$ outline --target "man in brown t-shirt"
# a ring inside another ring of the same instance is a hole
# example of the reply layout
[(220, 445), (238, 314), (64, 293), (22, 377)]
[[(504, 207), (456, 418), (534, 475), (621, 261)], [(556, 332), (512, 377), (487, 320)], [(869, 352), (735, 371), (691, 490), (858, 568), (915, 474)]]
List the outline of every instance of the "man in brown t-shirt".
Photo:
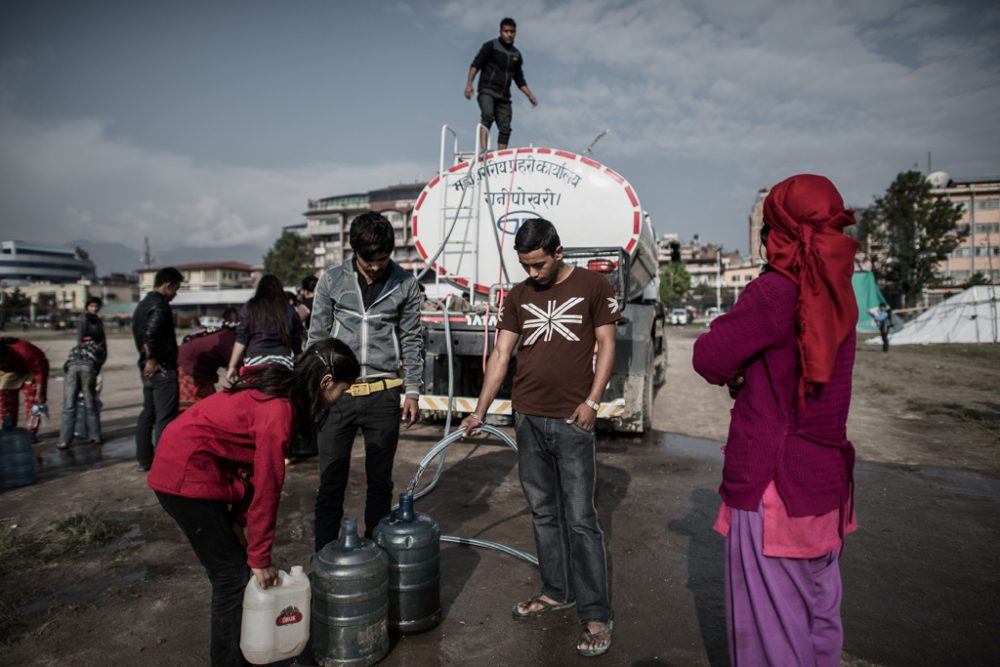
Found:
[(604, 276), (563, 262), (563, 249), (553, 224), (541, 218), (524, 222), (514, 238), (519, 261), (530, 277), (512, 290), (503, 303), (498, 318), (499, 334), (488, 364), (477, 407), (459, 426), (474, 436), (505, 377), (511, 356), (518, 344), (513, 391), (520, 481), (531, 510), (542, 585), (542, 593), (513, 607), (512, 614), (520, 620), (575, 606), (585, 632), (575, 647), (582, 655), (600, 655), (610, 648), (612, 623), (604, 540), (595, 505), (596, 469), (596, 443), (594, 434), (595, 414), (612, 371), (619, 307), (612, 286)]

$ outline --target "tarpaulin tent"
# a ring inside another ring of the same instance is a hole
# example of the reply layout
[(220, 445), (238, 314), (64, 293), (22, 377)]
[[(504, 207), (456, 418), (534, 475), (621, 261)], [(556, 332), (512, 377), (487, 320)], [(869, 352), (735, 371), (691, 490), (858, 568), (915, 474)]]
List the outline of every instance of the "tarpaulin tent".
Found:
[[(931, 308), (907, 324), (905, 329), (890, 336), (891, 345), (943, 343), (1000, 343), (1000, 328), (998, 296), (1000, 288), (988, 285), (971, 287)], [(868, 343), (880, 343), (880, 339), (871, 339)]]
[(879, 305), (887, 302), (876, 284), (873, 273), (869, 271), (858, 271), (852, 275), (852, 284), (858, 306), (858, 321), (856, 329), (858, 333), (878, 333), (878, 328), (875, 324), (870, 311), (878, 308)]

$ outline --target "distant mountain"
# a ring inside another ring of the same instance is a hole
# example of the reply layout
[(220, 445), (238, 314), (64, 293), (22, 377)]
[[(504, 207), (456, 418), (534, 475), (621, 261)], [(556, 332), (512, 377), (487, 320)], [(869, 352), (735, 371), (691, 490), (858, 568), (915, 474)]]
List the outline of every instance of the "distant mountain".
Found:
[(68, 243), (69, 246), (77, 246), (87, 252), (90, 258), (94, 262), (98, 276), (104, 276), (114, 273), (131, 273), (141, 266), (141, 252), (117, 242), (96, 242), (85, 240), (76, 240)]
[[(164, 250), (152, 247), (154, 266), (163, 266), (201, 262), (224, 261), (236, 261), (254, 265), (262, 263), (267, 247), (250, 244), (231, 245), (233, 246), (216, 247), (184, 246)], [(70, 241), (69, 246), (78, 246), (87, 252), (94, 263), (98, 276), (105, 276), (112, 273), (131, 273), (142, 267), (141, 252), (117, 242), (104, 243), (85, 240)]]
[(269, 247), (250, 244), (242, 244), (229, 246), (216, 247), (182, 246), (160, 252), (154, 248), (153, 253), (155, 257), (154, 262), (155, 266), (162, 266), (200, 262), (229, 261), (241, 262), (252, 265), (262, 264), (264, 255)]

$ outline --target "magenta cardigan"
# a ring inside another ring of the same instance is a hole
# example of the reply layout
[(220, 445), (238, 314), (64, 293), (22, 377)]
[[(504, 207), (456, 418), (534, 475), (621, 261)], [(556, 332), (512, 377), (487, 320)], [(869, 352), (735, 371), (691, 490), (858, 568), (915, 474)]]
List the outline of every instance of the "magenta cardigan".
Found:
[(713, 320), (710, 331), (699, 337), (694, 346), (693, 369), (713, 384), (722, 384), (743, 372), (746, 384), (737, 396), (731, 415), (720, 494), (729, 507), (756, 512), (767, 484), (773, 480), (790, 516), (818, 515), (847, 507), (853, 488), (854, 448), (846, 437), (856, 339), (853, 331), (839, 349), (831, 379), (815, 396), (807, 396), (801, 411), (797, 391), (799, 376), (795, 315), (798, 288), (790, 279), (776, 272), (768, 272), (751, 281), (730, 312)]

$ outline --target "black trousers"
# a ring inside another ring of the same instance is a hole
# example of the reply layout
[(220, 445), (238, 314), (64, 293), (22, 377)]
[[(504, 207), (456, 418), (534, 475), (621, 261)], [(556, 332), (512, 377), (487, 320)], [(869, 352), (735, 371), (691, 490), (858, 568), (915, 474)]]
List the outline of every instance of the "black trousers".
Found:
[(251, 573), (246, 561), (247, 555), (232, 527), (233, 519), (227, 504), (217, 501), (192, 499), (156, 491), (156, 496), (164, 510), (175, 520), (187, 537), (199, 560), (205, 568), (212, 586), (210, 655), (212, 667), (243, 667), (250, 664), (244, 659), (239, 646), (241, 632), (243, 595)]
[(143, 405), (137, 421), (136, 440), (136, 457), (139, 465), (147, 469), (151, 466), (154, 455), (154, 447), (167, 424), (177, 416), (179, 405), (179, 388), (177, 370), (159, 372), (150, 377), (145, 376), (140, 370), (142, 386)]
[(315, 545), (317, 551), (338, 537), (350, 467), (351, 453), (356, 433), (360, 429), (364, 438), (367, 487), (365, 514), (365, 536), (370, 538), (379, 521), (390, 513), (393, 485), (392, 474), (394, 459), (399, 437), (401, 413), (400, 388), (394, 388), (359, 397), (346, 395), (331, 407), (327, 418), (318, 436), (318, 444), (320, 463), (320, 483), (315, 504)]
[(495, 121), (498, 128), (498, 144), (506, 146), (509, 142), (511, 134), (512, 108), (512, 103), (510, 99), (501, 99), (484, 92), (480, 92), (477, 98), (481, 113), (481, 124), (489, 130)]

